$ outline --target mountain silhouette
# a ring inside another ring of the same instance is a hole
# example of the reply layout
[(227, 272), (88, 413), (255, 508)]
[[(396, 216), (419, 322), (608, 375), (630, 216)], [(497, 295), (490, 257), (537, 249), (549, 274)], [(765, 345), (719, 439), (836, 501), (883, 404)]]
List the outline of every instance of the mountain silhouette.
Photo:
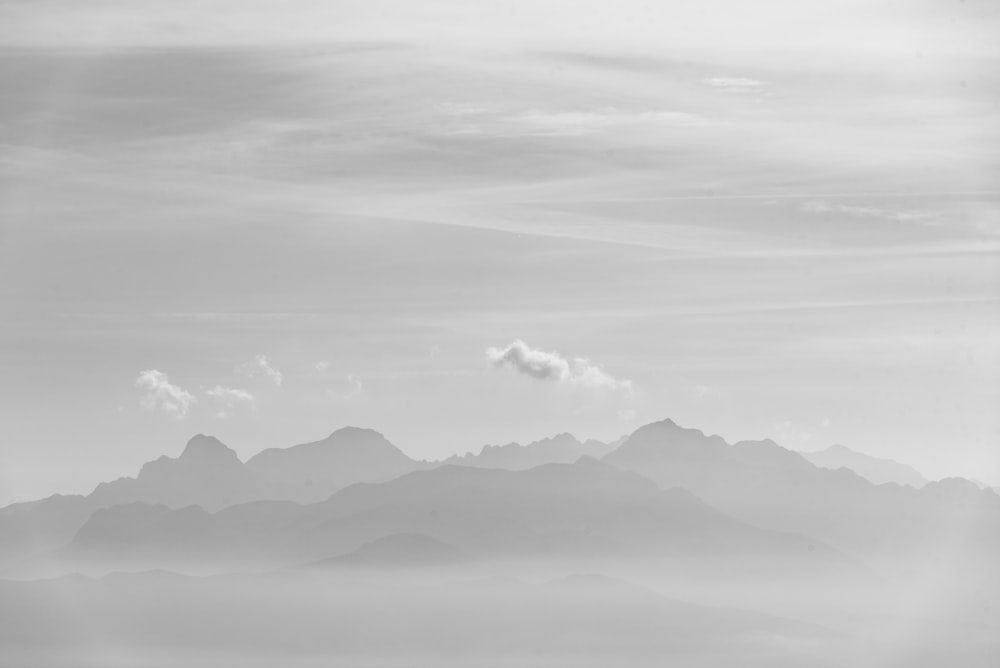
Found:
[(422, 535), (483, 558), (631, 555), (661, 558), (698, 555), (774, 555), (805, 563), (838, 558), (829, 546), (868, 554), (934, 548), (938, 536), (962, 531), (959, 542), (971, 554), (1000, 549), (1000, 496), (963, 479), (948, 479), (916, 488), (890, 483), (876, 485), (848, 469), (825, 469), (769, 440), (734, 443), (666, 420), (640, 427), (600, 460), (586, 454), (572, 463), (549, 463), (522, 469), (534, 458), (568, 457), (585, 444), (566, 434), (532, 444), (488, 449), (456, 466), (413, 461), (376, 431), (354, 428), (339, 429), (323, 440), (282, 449), (267, 449), (243, 464), (234, 451), (211, 436), (196, 435), (177, 457), (161, 457), (144, 465), (137, 476), (99, 485), (90, 496), (61, 496), (0, 508), (0, 566), (35, 563), (51, 557), (72, 571), (72, 561), (138, 568), (165, 568), (206, 560), (216, 570), (247, 566), (276, 567), (315, 562), (357, 552), (360, 560), (371, 550), (390, 549), (393, 544), (376, 542), (391, 536)]
[(927, 483), (927, 479), (913, 467), (890, 459), (877, 458), (848, 448), (842, 445), (836, 444), (824, 450), (813, 452), (801, 452), (802, 456), (815, 465), (823, 468), (832, 469), (847, 468), (875, 484), (892, 483), (911, 486), (918, 489)]
[(49, 551), (65, 545), (96, 511), (120, 505), (137, 503), (179, 508), (195, 505), (211, 511), (230, 505), (270, 496), (267, 490), (239, 459), (236, 453), (214, 437), (198, 434), (189, 440), (180, 455), (175, 458), (164, 456), (143, 465), (135, 479), (126, 477), (99, 484), (90, 495), (54, 496), (38, 501), (12, 505), (0, 510), (0, 564), (8, 564), (33, 554)]
[(547, 438), (524, 445), (513, 442), (505, 445), (485, 445), (478, 454), (470, 453), (455, 455), (444, 460), (441, 464), (449, 464), (487, 468), (499, 468), (515, 470), (521, 470), (549, 463), (571, 463), (586, 455), (597, 458), (601, 457), (615, 448), (618, 442), (606, 443), (592, 439), (582, 442), (569, 433), (562, 433), (553, 437)]
[[(261, 501), (229, 507), (209, 516), (219, 539), (210, 543), (202, 557), (223, 570), (253, 561), (259, 565), (302, 564), (354, 552), (353, 560), (391, 560), (407, 546), (433, 552), (424, 536), (477, 556), (514, 558), (603, 556), (626, 555), (658, 558), (709, 555), (719, 557), (761, 555), (802, 565), (838, 562), (836, 553), (818, 541), (750, 526), (709, 506), (684, 490), (664, 490), (640, 476), (586, 457), (573, 464), (549, 464), (522, 471), (449, 466), (410, 473), (387, 482), (355, 484), (314, 505)], [(95, 535), (114, 554), (136, 555), (129, 568), (174, 568), (173, 555), (191, 558), (191, 539), (205, 524), (206, 518), (186, 510), (155, 509), (142, 511), (153, 516), (151, 521), (127, 522), (116, 532), (108, 511), (92, 519), (80, 532), (65, 554), (95, 553)], [(149, 544), (161, 547), (161, 555), (148, 552)], [(233, 551), (226, 556), (218, 552), (227, 546)]]
[(336, 431), (324, 440), (285, 449), (274, 448), (263, 451), (244, 464), (233, 450), (214, 437), (200, 434), (190, 439), (178, 457), (162, 456), (143, 465), (137, 475), (99, 484), (90, 495), (54, 496), (38, 501), (13, 504), (0, 510), (0, 565), (9, 564), (32, 555), (50, 551), (67, 544), (95, 511), (120, 505), (138, 503), (175, 509), (197, 505), (209, 512), (256, 500), (289, 500), (306, 503), (324, 499), (339, 488), (358, 482), (385, 480), (423, 465), (410, 459), (377, 432), (349, 427)]
[(240, 537), (199, 506), (189, 506), (177, 509), (137, 502), (97, 510), (77, 533), (62, 555), (78, 562), (99, 564), (105, 568), (131, 568), (132, 564), (150, 561), (173, 564), (184, 563), (195, 564), (209, 555), (237, 553), (243, 545)]
[(815, 466), (799, 453), (783, 448), (772, 441), (742, 441), (731, 445), (720, 437), (679, 426), (670, 419), (643, 426), (630, 435), (621, 446), (604, 457), (603, 461), (644, 475), (664, 487), (679, 487), (689, 490), (714, 507), (757, 526), (808, 534), (842, 548), (879, 548), (889, 544), (904, 545), (909, 541), (926, 543), (942, 530), (960, 520), (965, 525), (968, 506), (954, 501), (956, 496), (976, 504), (975, 520), (982, 528), (968, 528), (973, 539), (991, 545), (1000, 541), (1000, 498), (966, 481), (950, 483), (946, 494), (939, 486), (929, 484), (920, 490), (895, 484), (875, 485), (847, 468), (832, 470)]
[(376, 482), (385, 481), (416, 469), (422, 466), (406, 455), (382, 435), (374, 430), (351, 427), (345, 427), (334, 432), (322, 440), (289, 447), (267, 449), (250, 458), (245, 466), (269, 488), (271, 498), (287, 499), (303, 503), (313, 503), (326, 498), (338, 489), (357, 482)]
[(145, 464), (135, 478), (122, 478), (113, 482), (99, 484), (89, 498), (99, 508), (125, 503), (138, 502), (163, 505), (174, 508), (197, 505), (209, 511), (263, 497), (268, 495), (262, 484), (240, 460), (235, 452), (214, 437), (199, 434), (189, 440), (179, 457), (172, 458), (164, 456)]

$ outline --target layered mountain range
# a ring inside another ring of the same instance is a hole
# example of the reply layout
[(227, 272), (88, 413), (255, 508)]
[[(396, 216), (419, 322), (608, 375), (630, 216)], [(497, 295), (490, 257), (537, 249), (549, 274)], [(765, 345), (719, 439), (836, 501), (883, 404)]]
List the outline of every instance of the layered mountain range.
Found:
[[(224, 572), (230, 569), (300, 567), (312, 564), (352, 565), (400, 561), (465, 563), (478, 560), (530, 558), (585, 559), (615, 556), (646, 559), (743, 558), (754, 556), (800, 569), (853, 569), (855, 556), (931, 549), (948, 535), (976, 554), (1000, 553), (1000, 496), (965, 479), (951, 479), (915, 486), (871, 480), (845, 466), (817, 465), (807, 457), (768, 440), (733, 443), (666, 420), (646, 425), (615, 443), (581, 442), (567, 434), (525, 445), (486, 446), (480, 452), (435, 463), (413, 460), (375, 431), (346, 427), (317, 442), (264, 450), (243, 463), (233, 450), (211, 436), (195, 435), (177, 458), (162, 457), (143, 466), (137, 476), (101, 484), (88, 496), (56, 496), (0, 509), (0, 565), (8, 574), (156, 568)], [(869, 457), (850, 457), (865, 474)], [(880, 465), (878, 471), (908, 469)]]

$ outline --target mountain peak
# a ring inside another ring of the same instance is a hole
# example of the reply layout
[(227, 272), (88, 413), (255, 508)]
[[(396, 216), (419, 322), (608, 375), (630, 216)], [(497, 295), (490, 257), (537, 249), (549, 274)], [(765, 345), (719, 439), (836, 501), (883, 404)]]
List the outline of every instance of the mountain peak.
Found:
[(874, 484), (894, 483), (902, 485), (908, 485), (919, 489), (927, 483), (926, 478), (918, 471), (909, 465), (890, 459), (875, 457), (839, 444), (834, 444), (823, 450), (799, 453), (814, 466), (834, 470), (845, 468), (851, 470)]
[(606, 469), (611, 467), (609, 465), (602, 462), (590, 455), (584, 454), (577, 459), (574, 463), (576, 466), (594, 469)]
[(638, 428), (617, 448), (611, 451), (603, 460), (609, 463), (620, 464), (632, 461), (664, 461), (664, 458), (678, 458), (691, 461), (718, 458), (726, 458), (731, 455), (730, 447), (720, 436), (714, 435), (709, 436), (700, 430), (682, 427), (668, 418), (661, 421), (650, 423)]
[(188, 441), (180, 457), (183, 460), (206, 460), (227, 461), (234, 460), (239, 461), (237, 454), (230, 448), (214, 437), (199, 433)]
[(628, 440), (638, 440), (645, 436), (647, 437), (667, 433), (673, 436), (706, 439), (713, 439), (717, 437), (708, 437), (705, 433), (698, 429), (684, 427), (678, 424), (670, 418), (665, 419), (644, 425), (635, 430), (628, 438)]
[(352, 426), (344, 426), (332, 432), (325, 440), (337, 440), (345, 438), (366, 438), (371, 439), (386, 440), (383, 434), (372, 429)]

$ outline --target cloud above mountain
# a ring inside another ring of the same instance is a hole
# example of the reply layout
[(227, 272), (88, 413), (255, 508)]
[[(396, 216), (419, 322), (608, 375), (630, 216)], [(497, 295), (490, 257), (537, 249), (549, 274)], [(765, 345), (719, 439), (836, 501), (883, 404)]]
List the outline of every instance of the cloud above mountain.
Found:
[(215, 387), (204, 391), (205, 395), (213, 398), (216, 402), (220, 404), (220, 408), (215, 415), (220, 418), (225, 418), (229, 416), (232, 410), (236, 409), (239, 405), (246, 405), (253, 409), (256, 407), (254, 396), (246, 390), (239, 388), (233, 388), (216, 385)]
[(491, 366), (496, 369), (505, 368), (513, 370), (538, 380), (571, 384), (594, 390), (624, 391), (631, 394), (633, 387), (631, 380), (615, 378), (587, 358), (579, 357), (568, 359), (556, 352), (550, 352), (533, 348), (518, 338), (504, 348), (492, 347), (486, 349), (486, 357)]
[(265, 354), (258, 354), (253, 361), (247, 363), (239, 367), (238, 371), (244, 375), (250, 378), (262, 376), (268, 379), (277, 387), (281, 387), (284, 379), (284, 374), (279, 370), (272, 366)]
[(178, 419), (184, 418), (192, 404), (197, 403), (197, 398), (191, 393), (177, 385), (170, 383), (168, 375), (155, 369), (141, 371), (135, 382), (135, 387), (144, 391), (139, 400), (140, 405), (147, 410), (159, 410)]

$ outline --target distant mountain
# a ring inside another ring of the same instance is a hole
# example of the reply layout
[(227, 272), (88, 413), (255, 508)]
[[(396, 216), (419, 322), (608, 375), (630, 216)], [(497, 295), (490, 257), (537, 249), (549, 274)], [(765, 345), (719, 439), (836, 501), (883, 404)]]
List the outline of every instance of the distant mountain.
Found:
[(250, 458), (245, 465), (269, 488), (269, 498), (287, 499), (302, 503), (313, 503), (324, 499), (337, 490), (358, 482), (382, 482), (426, 466), (411, 459), (379, 433), (373, 430), (345, 426), (322, 440), (285, 448), (267, 449)]
[[(0, 509), (0, 566), (7, 567), (45, 552), (61, 559), (142, 567), (163, 567), (206, 560), (218, 568), (304, 564), (365, 550), (389, 549), (394, 544), (377, 542), (390, 536), (421, 535), (477, 557), (634, 555), (640, 557), (771, 554), (795, 560), (828, 558), (832, 553), (824, 544), (865, 553), (935, 548), (947, 534), (971, 554), (981, 547), (1000, 553), (1000, 497), (963, 479), (949, 479), (915, 488), (891, 483), (875, 485), (847, 468), (819, 468), (799, 454), (768, 440), (734, 443), (664, 420), (637, 429), (600, 460), (588, 455), (572, 457), (582, 448), (601, 448), (566, 435), (524, 446), (490, 448), (458, 465), (437, 466), (412, 460), (377, 432), (353, 428), (340, 429), (325, 439), (285, 449), (268, 449), (243, 464), (232, 450), (211, 436), (193, 437), (178, 458), (162, 457), (143, 466), (138, 476), (100, 485), (90, 496), (55, 497)], [(574, 458), (574, 463), (548, 463), (524, 469), (534, 458)]]
[(441, 463), (447, 465), (456, 465), (515, 470), (522, 470), (549, 463), (571, 463), (583, 456), (600, 458), (615, 448), (618, 442), (606, 443), (592, 439), (582, 442), (569, 433), (564, 433), (524, 445), (513, 442), (505, 445), (485, 445), (478, 454), (469, 453), (450, 457)]
[(82, 495), (54, 495), (42, 500), (12, 504), (0, 510), (0, 568), (8, 566), (26, 558), (49, 551), (66, 544), (97, 508), (97, 505)]
[(175, 510), (162, 505), (153, 505), (136, 502), (97, 510), (76, 534), (65, 554), (76, 560), (96, 562), (114, 567), (125, 566), (142, 561), (159, 561), (169, 563), (196, 563), (208, 555), (233, 553), (244, 547), (240, 537), (199, 506), (189, 506)]
[(934, 543), (935, 537), (955, 526), (963, 526), (969, 541), (1000, 548), (1000, 498), (987, 491), (980, 491), (969, 481), (954, 481), (942, 487), (930, 483), (920, 490), (894, 484), (876, 485), (845, 468), (834, 470), (817, 467), (798, 453), (788, 450), (769, 440), (737, 442), (731, 445), (718, 436), (708, 436), (699, 430), (683, 428), (669, 419), (638, 428), (619, 448), (605, 456), (604, 462), (644, 475), (663, 486), (687, 488), (708, 503), (749, 523), (778, 530), (803, 532), (840, 547), (886, 549), (890, 547)]
[(927, 483), (927, 479), (911, 466), (889, 459), (881, 459), (852, 450), (842, 445), (833, 445), (824, 450), (813, 452), (801, 452), (802, 456), (815, 465), (827, 469), (847, 468), (875, 484), (892, 483), (920, 488)]
[(990, 490), (999, 495), (1000, 495), (1000, 486), (992, 486), (985, 482), (973, 477), (974, 478), (968, 478), (969, 481), (976, 485), (979, 489), (984, 490)]
[[(318, 504), (300, 506), (283, 502), (257, 502), (229, 507), (210, 516), (214, 532), (233, 549), (228, 557), (219, 556), (219, 542), (211, 542), (203, 558), (223, 569), (257, 560), (258, 565), (301, 564), (353, 552), (356, 559), (377, 559), (400, 553), (400, 543), (428, 542), (412, 535), (430, 537), (474, 557), (554, 557), (558, 559), (623, 555), (637, 558), (763, 556), (770, 562), (820, 565), (839, 561), (835, 553), (821, 543), (801, 537), (757, 528), (723, 514), (683, 490), (660, 491), (652, 482), (585, 456), (575, 464), (550, 464), (522, 471), (449, 466), (411, 473), (384, 483), (351, 485)], [(80, 553), (84, 538), (91, 564), (101, 544), (117, 568), (121, 554), (137, 555), (128, 568), (175, 568), (174, 553), (193, 560), (189, 538), (203, 528), (207, 518), (184, 510), (168, 512), (145, 510), (151, 521), (126, 521), (117, 532), (107, 512), (94, 516), (64, 553), (68, 558)], [(148, 545), (157, 545), (165, 557), (145, 551)], [(100, 536), (99, 546), (91, 537)]]
[(214, 437), (199, 434), (189, 440), (180, 456), (176, 458), (163, 456), (144, 465), (135, 478), (122, 478), (112, 482), (99, 484), (89, 498), (96, 507), (106, 507), (124, 503), (138, 502), (163, 505), (173, 508), (197, 505), (211, 512), (223, 507), (269, 496), (269, 492), (261, 481), (241, 462), (236, 453)]
[(34, 554), (48, 551), (65, 545), (96, 511), (124, 504), (142, 503), (177, 508), (196, 505), (211, 511), (230, 505), (268, 497), (269, 491), (239, 459), (235, 452), (213, 437), (199, 434), (189, 440), (180, 456), (176, 458), (163, 456), (144, 465), (137, 476), (99, 484), (90, 495), (56, 496), (32, 502), (14, 504), (0, 510), (0, 565), (9, 564)]
[(0, 509), (0, 566), (65, 545), (96, 511), (120, 505), (137, 503), (176, 509), (197, 505), (209, 512), (256, 500), (286, 500), (308, 503), (324, 499), (337, 490), (354, 483), (383, 481), (427, 465), (413, 461), (375, 431), (348, 427), (335, 432), (324, 440), (283, 449), (274, 448), (263, 451), (244, 464), (234, 451), (212, 436), (199, 434), (189, 440), (181, 454), (175, 458), (164, 456), (143, 465), (137, 476), (99, 484), (89, 496), (55, 496), (37, 501), (16, 504)]

